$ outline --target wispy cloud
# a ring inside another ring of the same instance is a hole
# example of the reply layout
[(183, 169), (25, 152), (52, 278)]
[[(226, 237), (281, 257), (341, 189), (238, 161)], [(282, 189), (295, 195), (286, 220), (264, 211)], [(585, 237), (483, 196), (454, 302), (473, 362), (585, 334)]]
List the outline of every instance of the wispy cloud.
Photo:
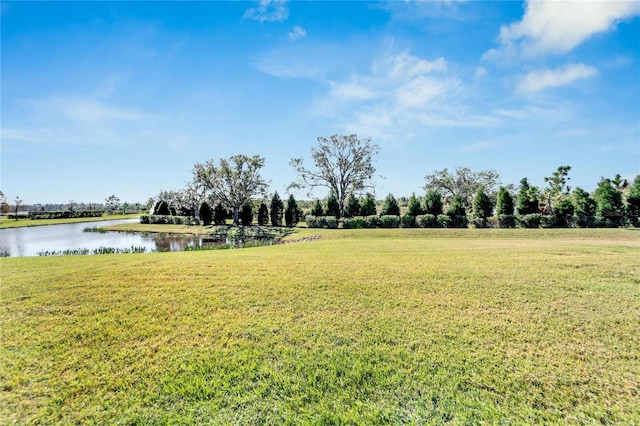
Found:
[(531, 71), (523, 77), (518, 86), (517, 91), (523, 93), (531, 93), (541, 91), (550, 88), (565, 86), (577, 80), (588, 78), (594, 76), (598, 72), (596, 68), (582, 64), (568, 64), (558, 69), (548, 69)]
[(287, 19), (289, 15), (285, 0), (261, 0), (258, 7), (247, 9), (244, 15), (245, 18), (255, 20), (261, 22), (274, 22), (283, 21)]
[(307, 34), (305, 29), (299, 26), (294, 26), (293, 30), (287, 34), (289, 38), (291, 41), (299, 40), (298, 39), (306, 37)]
[(71, 96), (56, 96), (47, 98), (27, 100), (23, 102), (24, 113), (19, 123), (15, 123), (10, 127), (3, 127), (2, 132), (3, 140), (24, 143), (52, 145), (111, 145), (129, 142), (132, 133), (140, 131), (140, 127), (155, 121), (159, 118), (151, 114), (131, 108), (125, 108), (94, 99)]
[(462, 147), (457, 151), (467, 153), (472, 152), (477, 152), (485, 150), (493, 147), (496, 145), (495, 142), (487, 141), (482, 141), (474, 143)]
[(522, 20), (511, 24), (502, 26), (499, 37), (500, 48), (491, 50), (486, 53), (485, 58), (519, 55), (530, 57), (549, 54), (562, 54), (570, 51), (595, 34), (611, 30), (621, 21), (640, 14), (640, 3), (636, 1), (538, 1), (528, 0), (526, 6), (526, 10)]

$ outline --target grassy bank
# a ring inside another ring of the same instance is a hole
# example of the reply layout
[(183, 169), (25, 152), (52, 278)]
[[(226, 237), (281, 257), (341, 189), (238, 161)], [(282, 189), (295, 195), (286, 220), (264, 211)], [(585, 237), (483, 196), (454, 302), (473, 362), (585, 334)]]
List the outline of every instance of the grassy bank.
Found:
[(301, 231), (291, 236), (322, 235), (318, 241), (240, 250), (53, 258), (0, 258), (2, 274), (1, 328), (2, 332), (0, 417), (4, 423), (139, 423), (221, 424), (458, 423), (571, 423), (632, 424), (640, 422), (640, 296), (639, 233), (620, 230), (401, 230)]
[(60, 219), (40, 219), (34, 220), (25, 218), (17, 220), (8, 218), (5, 216), (0, 217), (0, 229), (10, 228), (38, 226), (75, 223), (100, 221), (109, 220), (127, 219), (139, 217), (141, 214), (114, 214), (112, 215), (106, 215), (99, 217), (68, 218)]

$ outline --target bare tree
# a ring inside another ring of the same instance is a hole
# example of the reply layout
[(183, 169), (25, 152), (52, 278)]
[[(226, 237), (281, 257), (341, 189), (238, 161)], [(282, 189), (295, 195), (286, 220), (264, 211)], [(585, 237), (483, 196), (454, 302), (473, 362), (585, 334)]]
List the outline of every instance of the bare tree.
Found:
[(368, 189), (374, 189), (372, 178), (376, 170), (373, 164), (375, 155), (379, 152), (379, 147), (371, 142), (371, 138), (359, 139), (355, 133), (351, 135), (334, 135), (328, 138), (324, 137), (318, 137), (318, 147), (311, 148), (312, 157), (315, 163), (315, 169), (306, 169), (301, 158), (293, 158), (290, 163), (297, 173), (299, 180), (289, 187), (304, 187), (308, 188), (321, 187), (326, 187), (335, 194), (338, 199), (340, 214), (344, 214), (345, 199), (352, 193), (361, 193)]
[(233, 210), (233, 220), (236, 226), (239, 222), (239, 208), (253, 196), (266, 194), (268, 184), (260, 175), (259, 171), (265, 165), (265, 159), (257, 155), (252, 157), (244, 155), (236, 155), (226, 159), (220, 159), (218, 165), (212, 160), (195, 164), (193, 171), (194, 183), (198, 184), (211, 193), (212, 198), (222, 203), (225, 207)]

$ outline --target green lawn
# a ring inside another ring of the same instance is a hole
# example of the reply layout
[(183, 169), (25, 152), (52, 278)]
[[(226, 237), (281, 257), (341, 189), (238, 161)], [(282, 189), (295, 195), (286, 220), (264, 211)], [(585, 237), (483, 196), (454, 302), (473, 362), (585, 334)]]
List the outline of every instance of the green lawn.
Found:
[(24, 218), (18, 220), (10, 219), (5, 216), (0, 216), (0, 229), (22, 227), (42, 226), (47, 225), (62, 224), (101, 221), (106, 220), (129, 219), (138, 217), (141, 215), (137, 213), (135, 214), (118, 214), (104, 215), (100, 217), (71, 218), (63, 219), (41, 219), (35, 220)]
[(0, 259), (1, 283), (0, 423), (158, 424), (454, 424), (504, 423), (639, 424), (640, 412), (640, 232), (627, 230), (303, 230), (288, 238), (321, 235), (318, 241), (236, 250), (118, 255)]

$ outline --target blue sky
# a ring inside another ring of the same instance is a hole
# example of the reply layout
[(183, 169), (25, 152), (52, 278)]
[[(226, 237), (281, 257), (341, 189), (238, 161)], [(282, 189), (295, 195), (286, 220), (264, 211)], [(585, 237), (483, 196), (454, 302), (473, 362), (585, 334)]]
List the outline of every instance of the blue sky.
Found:
[(144, 202), (162, 190), (181, 189), (190, 178), (194, 163), (239, 154), (265, 156), (263, 175), (281, 195), (296, 177), (288, 162), (293, 157), (309, 158), (318, 136), (355, 133), (378, 144), (376, 192), (379, 199), (390, 192), (397, 196), (423, 193), (424, 176), (436, 170), (461, 166), (499, 171), (503, 184), (516, 183), (524, 176), (537, 186), (560, 165), (571, 165), (571, 184), (592, 191), (601, 176), (613, 177), (617, 172), (630, 179), (640, 172), (640, 2), (546, 2), (422, 1), (366, 2), (260, 1), (256, 2), (1, 2), (1, 189), (10, 201), (19, 195), (25, 203), (101, 202), (112, 193), (129, 202)]

